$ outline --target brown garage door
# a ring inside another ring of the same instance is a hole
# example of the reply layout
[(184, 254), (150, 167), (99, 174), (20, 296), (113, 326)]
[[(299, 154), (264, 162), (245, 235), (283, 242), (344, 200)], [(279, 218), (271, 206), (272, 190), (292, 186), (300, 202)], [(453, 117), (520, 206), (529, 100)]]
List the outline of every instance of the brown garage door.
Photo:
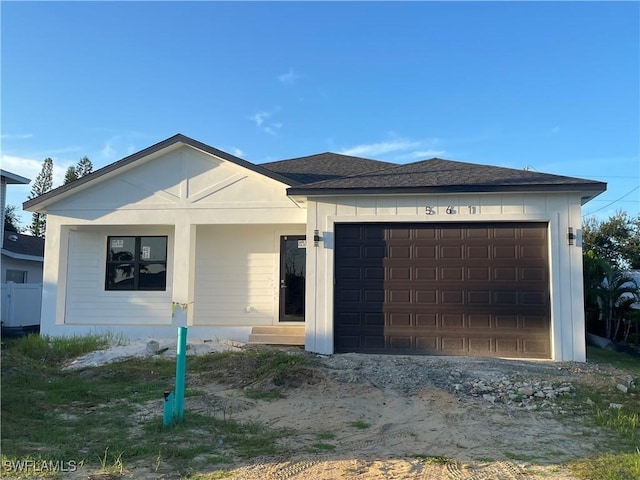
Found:
[(530, 358), (550, 358), (550, 317), (547, 225), (543, 223), (492, 223), (470, 224), (449, 223), (445, 224), (336, 224), (335, 237), (334, 339), (336, 352), (393, 353), (496, 356)]

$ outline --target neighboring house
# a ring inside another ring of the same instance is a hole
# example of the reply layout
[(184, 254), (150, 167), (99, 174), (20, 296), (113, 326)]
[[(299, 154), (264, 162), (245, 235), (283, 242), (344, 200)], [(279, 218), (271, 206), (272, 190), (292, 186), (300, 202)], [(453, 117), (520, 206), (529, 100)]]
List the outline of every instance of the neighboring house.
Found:
[(436, 159), (401, 165), (329, 153), (256, 165), (179, 134), (23, 204), (25, 209), (48, 214), (41, 329), (56, 336), (113, 329), (129, 337), (174, 337), (177, 326), (188, 325), (190, 337), (266, 341), (272, 335), (297, 329), (303, 331), (305, 349), (318, 353), (363, 352), (475, 355), (585, 361), (585, 338), (581, 244), (581, 205), (607, 189), (603, 182), (519, 170)]
[(4, 219), (6, 203), (6, 191), (7, 185), (16, 184), (28, 185), (31, 180), (0, 169), (0, 176), (2, 184), (2, 233), (0, 237), (1, 267), (0, 271), (1, 277), (2, 292), (1, 319), (3, 326), (14, 326), (37, 325), (40, 320), (40, 307), (42, 291), (44, 251), (44, 239), (4, 230)]
[(33, 283), (42, 284), (43, 278), (43, 272), (44, 250), (45, 240), (41, 238), (5, 230), (4, 235), (2, 251), (2, 268), (1, 268), (3, 283), (13, 282), (20, 284)]

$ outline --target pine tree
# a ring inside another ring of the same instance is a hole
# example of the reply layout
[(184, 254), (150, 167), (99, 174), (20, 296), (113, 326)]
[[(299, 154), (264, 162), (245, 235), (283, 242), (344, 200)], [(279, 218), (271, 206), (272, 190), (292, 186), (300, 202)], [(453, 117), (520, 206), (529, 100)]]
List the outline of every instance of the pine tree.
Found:
[[(42, 169), (34, 181), (28, 198), (32, 199), (51, 191), (53, 184), (53, 160), (50, 158), (46, 158), (43, 163)], [(32, 222), (29, 228), (30, 233), (34, 236), (44, 238), (46, 230), (46, 214), (34, 212), (32, 216)]]
[(7, 205), (5, 209), (4, 226), (5, 231), (17, 232), (18, 233), (22, 232), (23, 228), (20, 222), (18, 214), (18, 208), (14, 205)]
[(86, 175), (93, 171), (93, 167), (92, 163), (88, 157), (84, 155), (79, 161), (75, 169), (76, 174), (77, 178), (81, 178)]
[(78, 176), (76, 168), (77, 167), (71, 166), (66, 171), (63, 184), (65, 185), (74, 181), (78, 179)]

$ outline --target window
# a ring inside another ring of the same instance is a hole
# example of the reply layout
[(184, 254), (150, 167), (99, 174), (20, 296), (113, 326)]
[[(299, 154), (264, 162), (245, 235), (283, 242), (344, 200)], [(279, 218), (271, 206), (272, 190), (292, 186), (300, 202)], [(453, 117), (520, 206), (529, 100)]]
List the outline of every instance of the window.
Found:
[(105, 290), (166, 290), (167, 236), (108, 236), (107, 241), (107, 254)]
[(22, 283), (26, 283), (27, 277), (27, 271), (15, 270), (8, 269), (6, 272), (6, 282)]

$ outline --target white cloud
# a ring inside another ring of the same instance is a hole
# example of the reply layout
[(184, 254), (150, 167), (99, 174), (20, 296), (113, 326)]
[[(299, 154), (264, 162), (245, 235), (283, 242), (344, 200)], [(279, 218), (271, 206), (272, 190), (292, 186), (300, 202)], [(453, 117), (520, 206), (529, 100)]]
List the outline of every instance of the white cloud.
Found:
[(423, 160), (441, 156), (447, 152), (444, 150), (426, 149), (428, 150), (418, 150), (405, 155), (403, 155), (397, 158), (399, 160)]
[(251, 116), (250, 119), (255, 123), (257, 127), (261, 127), (264, 122), (271, 114), (268, 113), (263, 111), (260, 111)]
[(276, 135), (277, 133), (281, 128), (282, 127), (282, 123), (273, 123), (266, 126), (265, 125), (264, 131), (269, 134), (272, 135)]
[(113, 157), (115, 153), (115, 149), (113, 148), (113, 144), (111, 141), (107, 141), (104, 146), (101, 150), (100, 152), (103, 157), (107, 159), (111, 158)]
[(28, 133), (30, 134), (4, 134), (0, 135), (0, 139), (7, 140), (13, 140), (28, 139), (33, 137), (33, 134)]
[(291, 66), (287, 72), (282, 74), (277, 77), (280, 82), (288, 85), (293, 84), (302, 76), (298, 74), (297, 75)]
[(380, 155), (392, 152), (405, 151), (414, 148), (420, 148), (420, 142), (403, 140), (395, 140), (391, 141), (368, 144), (361, 144), (354, 147), (348, 148), (338, 152), (345, 155), (360, 156), (373, 156)]
[(283, 125), (281, 122), (276, 122), (270, 121), (266, 121), (272, 117), (273, 113), (274, 113), (281, 109), (278, 107), (271, 112), (261, 111), (258, 112), (249, 117), (251, 121), (253, 121), (257, 127), (261, 129), (265, 132), (271, 135), (276, 135)]
[[(31, 180), (31, 184), (27, 185), (8, 185), (6, 193), (6, 203), (10, 205), (17, 205), (20, 223), (24, 226), (29, 225), (31, 213), (22, 211), (22, 203), (27, 200), (31, 190), (31, 185), (42, 169), (44, 159), (37, 159), (13, 155), (2, 154), (0, 157), (0, 162), (2, 169), (27, 178)], [(66, 161), (62, 162), (52, 157), (54, 161), (53, 176), (53, 184), (54, 188), (62, 185), (66, 171), (68, 167), (75, 164), (75, 162)]]
[(241, 157), (245, 154), (244, 153), (241, 149), (235, 147), (231, 149), (232, 156), (233, 155), (237, 157)]
[[(1, 159), (2, 169), (27, 178), (33, 181), (41, 171), (44, 159), (38, 160), (31, 158), (1, 154)], [(75, 162), (63, 162), (57, 161), (54, 157), (53, 180), (54, 188), (62, 184), (64, 179), (64, 176), (68, 167), (75, 164)]]

